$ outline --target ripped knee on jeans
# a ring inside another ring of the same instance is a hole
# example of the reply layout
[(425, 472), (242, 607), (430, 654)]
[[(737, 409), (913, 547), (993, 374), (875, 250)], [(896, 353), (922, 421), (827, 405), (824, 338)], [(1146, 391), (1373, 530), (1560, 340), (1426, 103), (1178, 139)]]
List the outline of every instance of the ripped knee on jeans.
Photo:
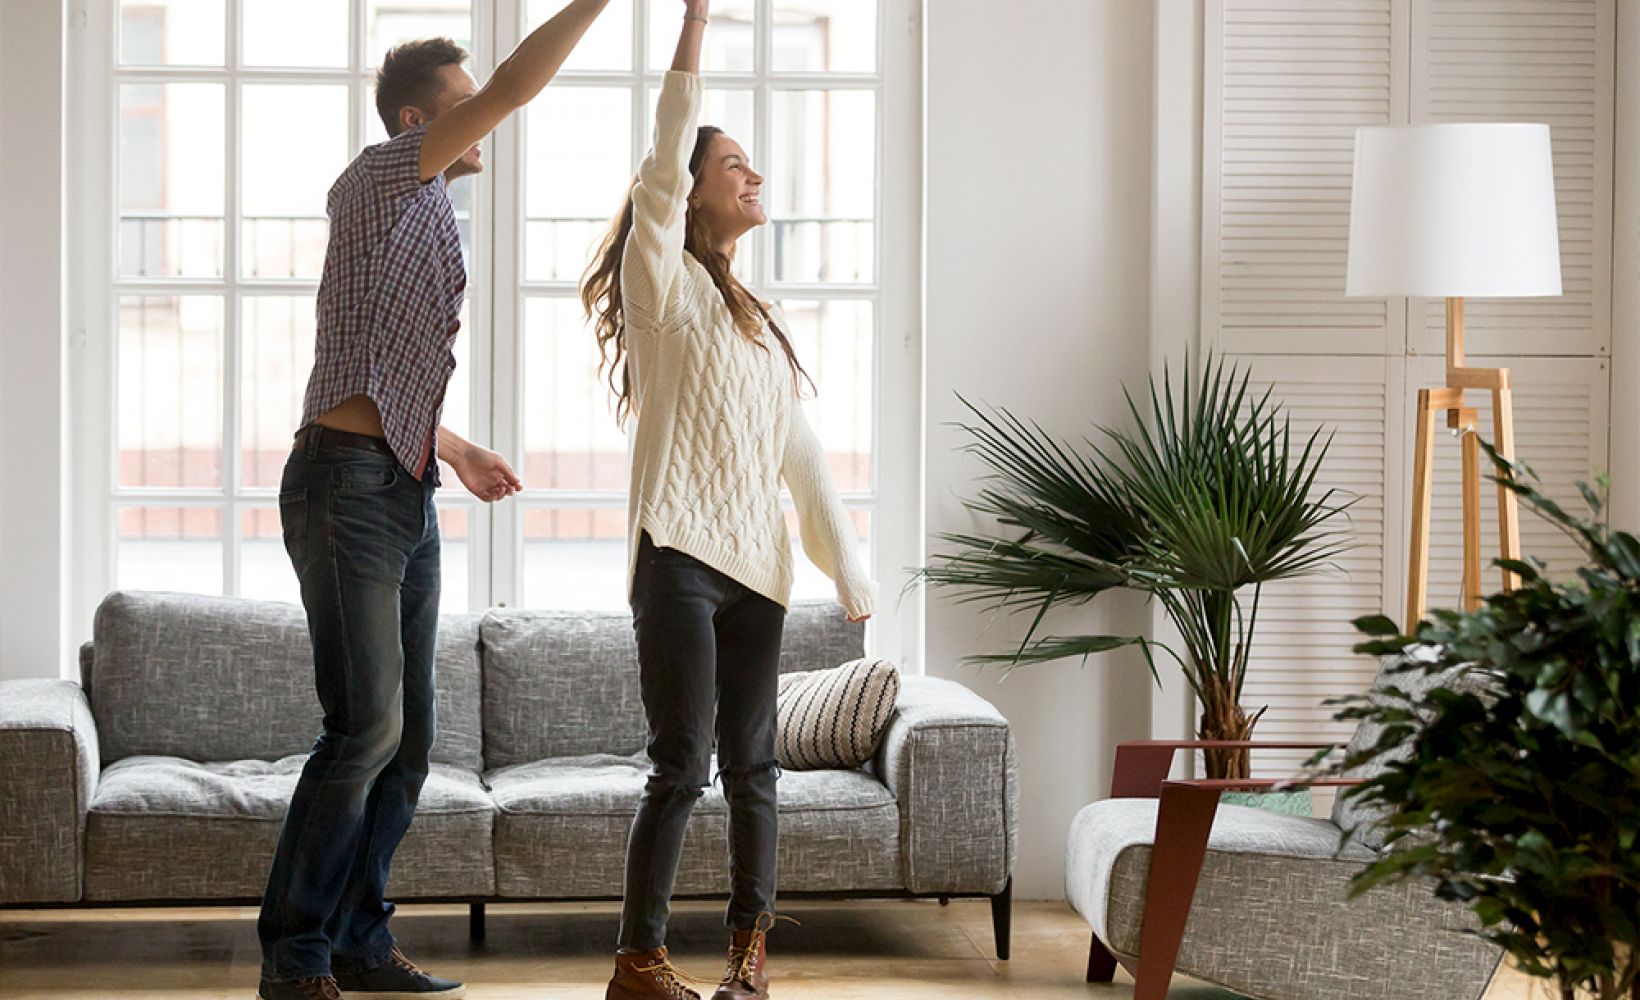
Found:
[(757, 764), (742, 766), (726, 765), (719, 768), (713, 778), (713, 782), (721, 784), (725, 777), (731, 780), (736, 780), (751, 777), (766, 771), (772, 771), (777, 781), (783, 772), (776, 759), (770, 759)]
[(684, 797), (700, 799), (711, 782), (696, 780), (686, 775), (657, 770), (650, 771), (645, 790), (647, 794)]

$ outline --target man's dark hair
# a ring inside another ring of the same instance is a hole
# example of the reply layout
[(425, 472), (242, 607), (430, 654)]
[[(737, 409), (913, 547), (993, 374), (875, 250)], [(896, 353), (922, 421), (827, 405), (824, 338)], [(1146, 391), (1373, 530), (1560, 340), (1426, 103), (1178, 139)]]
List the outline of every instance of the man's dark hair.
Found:
[(376, 108), (389, 136), (393, 136), (404, 130), (399, 122), (399, 111), (406, 106), (412, 106), (427, 112), (432, 111), (443, 85), (438, 71), (445, 65), (461, 65), (468, 57), (468, 53), (449, 38), (439, 37), (403, 43), (391, 49), (386, 55), (376, 75)]

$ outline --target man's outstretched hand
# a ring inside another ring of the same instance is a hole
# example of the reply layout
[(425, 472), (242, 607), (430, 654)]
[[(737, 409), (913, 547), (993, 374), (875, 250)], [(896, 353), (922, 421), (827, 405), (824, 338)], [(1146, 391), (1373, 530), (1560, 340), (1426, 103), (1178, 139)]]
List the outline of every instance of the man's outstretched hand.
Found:
[(450, 463), (464, 485), (476, 498), (486, 502), (495, 502), (520, 491), (523, 484), (503, 457), (491, 450), (473, 444), (462, 458)]

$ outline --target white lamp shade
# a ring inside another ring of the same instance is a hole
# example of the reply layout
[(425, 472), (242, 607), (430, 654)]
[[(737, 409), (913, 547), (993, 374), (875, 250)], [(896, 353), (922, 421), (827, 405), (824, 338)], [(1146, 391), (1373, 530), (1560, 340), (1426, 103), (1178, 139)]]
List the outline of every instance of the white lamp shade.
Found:
[(1562, 289), (1550, 130), (1545, 124), (1438, 124), (1434, 125), (1359, 128), (1356, 133), (1346, 286), (1348, 296), (1512, 297), (1561, 295)]

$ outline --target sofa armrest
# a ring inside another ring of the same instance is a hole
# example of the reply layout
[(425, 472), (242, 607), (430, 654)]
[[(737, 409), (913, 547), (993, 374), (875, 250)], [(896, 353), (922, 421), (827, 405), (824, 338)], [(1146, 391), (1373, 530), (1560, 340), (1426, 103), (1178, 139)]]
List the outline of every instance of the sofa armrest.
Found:
[(71, 681), (31, 679), (0, 681), (0, 904), (75, 901), (81, 898), (86, 815), (100, 772), (97, 734), (88, 703), (79, 685)]
[(954, 681), (927, 677), (904, 677), (896, 708), (874, 762), (876, 771), (897, 800), (900, 812), (902, 867), (906, 890), (920, 894), (1001, 893), (1013, 872), (1018, 842), (1018, 780), (1014, 741), (1007, 720), (988, 701)]

